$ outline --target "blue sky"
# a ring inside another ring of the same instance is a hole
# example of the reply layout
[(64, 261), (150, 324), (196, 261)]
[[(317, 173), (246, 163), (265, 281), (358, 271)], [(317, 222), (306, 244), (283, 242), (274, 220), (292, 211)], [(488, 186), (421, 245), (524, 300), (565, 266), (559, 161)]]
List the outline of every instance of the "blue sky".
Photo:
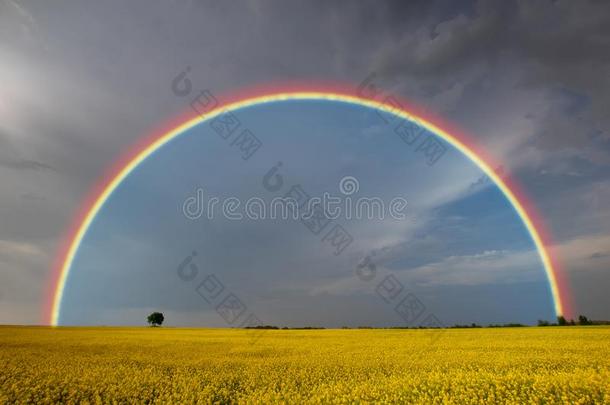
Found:
[[(517, 215), (498, 189), (490, 183), (478, 182), (483, 173), (456, 150), (450, 149), (432, 167), (423, 154), (402, 141), (372, 108), (327, 101), (293, 101), (254, 106), (235, 112), (241, 123), (263, 141), (263, 147), (248, 160), (241, 159), (239, 152), (204, 123), (192, 129), (159, 150), (132, 173), (107, 202), (87, 234), (67, 284), (61, 322), (68, 324), (139, 324), (142, 313), (156, 309), (168, 313), (168, 324), (227, 326), (214, 307), (196, 295), (195, 288), (207, 274), (214, 274), (266, 323), (291, 326), (318, 325), (329, 327), (368, 325), (385, 326), (406, 324), (374, 290), (387, 274), (392, 274), (443, 322), (530, 322), (553, 317), (545, 276), (530, 239)], [(221, 217), (190, 219), (182, 214), (183, 201), (203, 188), (206, 202), (210, 197), (238, 197), (243, 203), (252, 196), (267, 200), (284, 194), (292, 184), (300, 184), (312, 197), (326, 192), (340, 196), (339, 181), (347, 175), (357, 178), (360, 188), (352, 197), (405, 198), (408, 202), (405, 219), (338, 219), (355, 240), (338, 258), (299, 222), (279, 219), (232, 221)], [(354, 271), (359, 261), (375, 250), (379, 276), (367, 283), (358, 279)], [(186, 284), (176, 274), (177, 265), (194, 250), (198, 253), (194, 260), (201, 272), (196, 279)], [(265, 173), (280, 160), (284, 188), (272, 194), (261, 185)]]

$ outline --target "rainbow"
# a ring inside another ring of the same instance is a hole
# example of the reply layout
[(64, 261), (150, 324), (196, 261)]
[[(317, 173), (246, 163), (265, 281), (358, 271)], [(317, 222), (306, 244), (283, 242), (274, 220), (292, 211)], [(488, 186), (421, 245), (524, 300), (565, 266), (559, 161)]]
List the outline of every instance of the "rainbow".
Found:
[(103, 179), (92, 191), (84, 203), (61, 247), (51, 273), (51, 282), (43, 310), (43, 323), (55, 326), (59, 325), (62, 299), (71, 268), (81, 243), (94, 219), (105, 203), (125, 178), (142, 162), (174, 138), (203, 122), (213, 118), (227, 110), (235, 110), (255, 105), (292, 100), (324, 100), (354, 104), (380, 110), (418, 123), (450, 144), (476, 164), (500, 189), (521, 219), (535, 245), (545, 271), (553, 301), (556, 315), (571, 316), (567, 285), (557, 262), (549, 253), (551, 240), (533, 206), (527, 199), (515, 181), (492, 168), (502, 166), (498, 164), (470, 138), (462, 132), (450, 127), (438, 117), (432, 117), (427, 113), (402, 99), (393, 98), (400, 101), (400, 108), (385, 101), (362, 97), (352, 88), (326, 84), (322, 86), (299, 85), (259, 88), (225, 97), (225, 101), (207, 113), (200, 115), (192, 111), (177, 118), (137, 144), (114, 165)]

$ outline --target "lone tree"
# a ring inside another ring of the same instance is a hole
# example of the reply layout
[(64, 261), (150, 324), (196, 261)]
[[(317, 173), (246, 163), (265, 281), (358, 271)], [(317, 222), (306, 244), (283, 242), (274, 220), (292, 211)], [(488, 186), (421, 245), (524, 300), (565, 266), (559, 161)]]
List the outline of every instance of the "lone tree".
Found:
[(147, 317), (147, 322), (153, 327), (162, 325), (162, 324), (164, 320), (164, 316), (162, 313), (158, 312), (154, 312)]

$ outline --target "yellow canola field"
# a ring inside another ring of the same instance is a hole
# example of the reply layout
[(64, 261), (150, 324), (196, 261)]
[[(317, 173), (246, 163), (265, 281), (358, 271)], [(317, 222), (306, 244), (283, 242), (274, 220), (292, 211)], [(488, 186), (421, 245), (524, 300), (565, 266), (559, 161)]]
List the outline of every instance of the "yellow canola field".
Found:
[(572, 403), (577, 404), (610, 403), (610, 327), (551, 327), (427, 330), (283, 330), (260, 331), (229, 329), (0, 327), (0, 403), (304, 403), (362, 403), (373, 402), (481, 404), (486, 403)]

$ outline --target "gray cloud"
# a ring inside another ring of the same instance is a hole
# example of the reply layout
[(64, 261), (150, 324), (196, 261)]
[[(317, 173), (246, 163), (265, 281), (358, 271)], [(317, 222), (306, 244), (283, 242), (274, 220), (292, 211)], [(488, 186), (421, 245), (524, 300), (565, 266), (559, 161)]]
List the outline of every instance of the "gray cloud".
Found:
[(53, 170), (52, 167), (44, 163), (33, 160), (25, 159), (13, 159), (10, 158), (6, 159), (0, 160), (0, 167), (18, 170), (29, 170), (38, 171)]
[[(506, 161), (506, 170), (520, 179), (550, 223), (560, 244), (604, 234), (610, 224), (610, 213), (607, 209), (610, 119), (606, 111), (610, 101), (610, 4), (603, 2), (423, 2), (305, 3), (287, 5), (282, 2), (250, 1), (246, 7), (224, 3), (115, 2), (85, 5), (65, 0), (55, 4), (0, 1), (0, 75), (4, 87), (0, 91), (0, 126), (3, 148), (0, 152), (0, 198), (0, 240), (34, 247), (45, 256), (14, 256), (1, 263), (1, 285), (14, 285), (16, 290), (39, 291), (63, 232), (84, 195), (122, 150), (187, 104), (170, 93), (170, 80), (187, 65), (191, 65), (195, 85), (218, 92), (280, 79), (340, 79), (357, 83), (375, 70), (381, 85), (456, 121)], [(38, 322), (39, 295), (27, 295), (27, 302), (4, 291), (0, 321)], [(605, 294), (588, 293), (606, 288), (610, 276), (599, 269), (593, 282), (579, 277), (574, 294), (597, 299), (582, 299), (582, 311), (591, 312), (598, 306), (610, 307)], [(565, 261), (576, 269), (595, 265), (573, 249)], [(605, 250), (596, 250), (586, 257), (601, 260)], [(31, 281), (22, 281), (23, 274), (36, 274)], [(441, 189), (435, 199), (445, 198)]]

